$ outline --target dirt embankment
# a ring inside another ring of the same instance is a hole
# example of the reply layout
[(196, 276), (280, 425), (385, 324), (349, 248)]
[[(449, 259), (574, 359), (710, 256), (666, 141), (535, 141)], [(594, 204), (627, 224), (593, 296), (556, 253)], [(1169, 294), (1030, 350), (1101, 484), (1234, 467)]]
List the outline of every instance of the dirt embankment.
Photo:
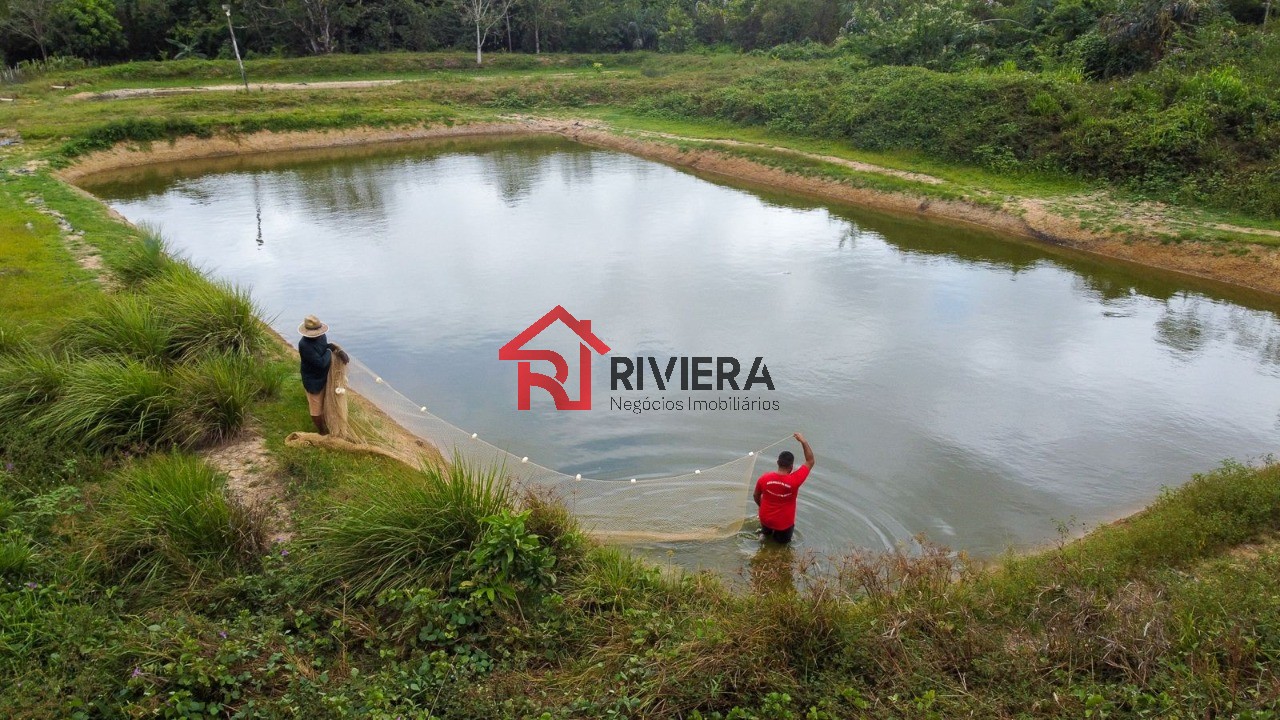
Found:
[[(71, 95), (69, 99), (101, 101), (142, 97), (158, 97), (183, 94), (217, 92), (237, 92), (246, 86), (239, 84), (219, 84), (215, 85), (151, 88), (128, 88), (97, 92), (82, 92)], [(398, 79), (378, 80), (338, 81), (273, 83), (251, 83), (247, 86), (250, 91), (275, 91), (324, 89), (331, 90), (368, 88), (401, 83)]]
[[(489, 122), (439, 127), (274, 133), (206, 139), (184, 138), (172, 142), (122, 146), (88, 155), (58, 175), (71, 184), (92, 173), (162, 162), (289, 150), (326, 148), (424, 139), (486, 135), (555, 134), (592, 146), (617, 150), (680, 167), (829, 200), (887, 211), (971, 224), (1083, 252), (1280, 295), (1280, 248), (1260, 244), (1197, 242), (1169, 243), (1156, 239), (1173, 229), (1166, 220), (1135, 206), (1124, 213), (1127, 229), (1124, 234), (1085, 229), (1079, 219), (1064, 214), (1062, 209), (1092, 203), (1091, 197), (1046, 199), (1008, 198), (1002, 207), (856, 187), (832, 179), (802, 175), (706, 147), (712, 145), (758, 148), (930, 185), (942, 182), (931, 176), (800, 151), (729, 140), (708, 140), (655, 133), (620, 133), (598, 122), (519, 117), (505, 122)], [(1276, 231), (1211, 225), (1204, 228), (1280, 237)], [(673, 141), (697, 141), (699, 148), (681, 147)]]

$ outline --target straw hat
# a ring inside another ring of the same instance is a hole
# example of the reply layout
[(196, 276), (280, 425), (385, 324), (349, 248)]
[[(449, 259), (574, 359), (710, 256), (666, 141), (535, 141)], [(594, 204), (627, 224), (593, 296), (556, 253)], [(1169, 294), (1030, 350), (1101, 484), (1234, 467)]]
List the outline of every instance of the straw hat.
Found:
[(304, 337), (313, 338), (318, 337), (326, 333), (328, 329), (328, 325), (321, 322), (318, 318), (313, 315), (308, 315), (298, 328), (298, 332)]

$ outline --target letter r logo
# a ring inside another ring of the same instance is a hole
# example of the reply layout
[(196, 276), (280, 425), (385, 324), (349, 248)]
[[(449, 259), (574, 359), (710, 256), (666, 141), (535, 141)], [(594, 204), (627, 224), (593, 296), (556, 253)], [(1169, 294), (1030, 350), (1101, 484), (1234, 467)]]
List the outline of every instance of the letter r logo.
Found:
[[(536, 387), (544, 389), (551, 395), (557, 410), (589, 410), (591, 406), (591, 368), (592, 352), (602, 355), (610, 351), (609, 347), (591, 331), (590, 320), (578, 320), (562, 307), (558, 305), (499, 349), (498, 359), (518, 361), (518, 410), (531, 409), (531, 388)], [(557, 321), (567, 326), (579, 338), (578, 400), (570, 400), (565, 385), (569, 376), (568, 364), (560, 353), (549, 350), (526, 349), (524, 346)], [(554, 377), (532, 371), (532, 361), (551, 362), (555, 370)]]

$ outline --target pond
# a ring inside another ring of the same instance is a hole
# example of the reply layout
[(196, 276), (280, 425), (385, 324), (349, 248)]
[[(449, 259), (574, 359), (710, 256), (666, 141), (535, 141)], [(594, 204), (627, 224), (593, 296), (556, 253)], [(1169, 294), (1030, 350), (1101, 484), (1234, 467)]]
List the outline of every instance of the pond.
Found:
[[(727, 184), (635, 157), (544, 137), (460, 140), (244, 157), (139, 168), (88, 179), (82, 184), (132, 221), (159, 226), (174, 248), (210, 272), (248, 287), (280, 333), (293, 340), (301, 317), (315, 313), (331, 326), (330, 336), (435, 415), (563, 472), (620, 480), (677, 474), (726, 462), (800, 429), (811, 440), (819, 463), (800, 495), (797, 546), (825, 552), (893, 546), (918, 534), (982, 557), (1055, 539), (1060, 523), (1094, 526), (1150, 503), (1160, 490), (1229, 459), (1252, 460), (1280, 446), (1280, 327), (1273, 303), (1150, 271), (1070, 254), (965, 227), (900, 218)], [(556, 411), (547, 392), (534, 388), (529, 411), (517, 410), (517, 363), (498, 359), (498, 349), (556, 305), (585, 320), (610, 350), (593, 358), (592, 410)], [(657, 390), (651, 374), (644, 390), (612, 389), (612, 356), (657, 358), (733, 357), (747, 367), (761, 357), (774, 389), (758, 383), (748, 391)], [(684, 565), (736, 566), (756, 548), (746, 532), (721, 541), (649, 544)], [(776, 402), (777, 410), (629, 410), (616, 402), (721, 397)], [(754, 471), (764, 472), (780, 449), (799, 450), (793, 441), (770, 449)]]

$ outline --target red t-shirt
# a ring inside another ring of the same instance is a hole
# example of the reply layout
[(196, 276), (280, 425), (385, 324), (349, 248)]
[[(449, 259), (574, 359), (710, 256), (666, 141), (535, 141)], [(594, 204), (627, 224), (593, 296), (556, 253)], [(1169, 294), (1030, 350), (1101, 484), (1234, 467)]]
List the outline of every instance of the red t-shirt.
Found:
[(759, 478), (756, 485), (756, 491), (760, 493), (759, 519), (762, 525), (772, 530), (786, 530), (795, 524), (796, 503), (800, 486), (804, 483), (810, 472), (810, 467), (802, 465), (786, 476), (776, 471), (766, 473)]

